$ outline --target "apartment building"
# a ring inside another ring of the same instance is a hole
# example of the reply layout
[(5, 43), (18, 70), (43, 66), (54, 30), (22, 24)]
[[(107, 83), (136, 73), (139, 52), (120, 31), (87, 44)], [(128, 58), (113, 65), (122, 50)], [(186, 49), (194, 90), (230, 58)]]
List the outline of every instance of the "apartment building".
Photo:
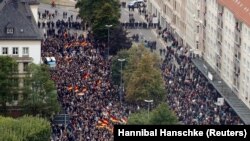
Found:
[(250, 108), (250, 86), (249, 88), (250, 70), (250, 1), (246, 0), (148, 0), (148, 11), (151, 13), (159, 13), (160, 25), (164, 28), (167, 28), (183, 46), (190, 48), (191, 51), (203, 57), (206, 62), (215, 70), (239, 98)]
[(191, 49), (196, 53), (201, 55), (202, 53), (204, 41), (203, 40), (204, 32), (203, 34), (204, 29), (203, 24), (204, 15), (200, 13), (204, 13), (204, 9), (205, 5), (204, 4), (205, 0), (148, 0), (148, 11), (150, 14), (154, 14), (158, 16), (160, 22), (160, 26), (164, 28), (167, 28), (170, 33), (172, 33), (179, 43), (179, 45), (182, 45)]
[(249, 86), (250, 68), (250, 61), (249, 57), (250, 49), (250, 1), (244, 0), (212, 0), (207, 2), (207, 13), (206, 17), (207, 21), (206, 34), (206, 48), (204, 57), (207, 62), (211, 65), (229, 86), (238, 97), (250, 108), (250, 90)]
[[(41, 43), (42, 37), (36, 23), (37, 14), (37, 10), (39, 2), (36, 0), (3, 0), (0, 4), (0, 55), (10, 56), (16, 59), (16, 61), (18, 64), (18, 74), (19, 78), (17, 87), (22, 87), (24, 74), (26, 74), (29, 63), (33, 63), (37, 64), (41, 63)], [(16, 97), (12, 99), (14, 100), (14, 105), (16, 105), (19, 98), (20, 97)]]

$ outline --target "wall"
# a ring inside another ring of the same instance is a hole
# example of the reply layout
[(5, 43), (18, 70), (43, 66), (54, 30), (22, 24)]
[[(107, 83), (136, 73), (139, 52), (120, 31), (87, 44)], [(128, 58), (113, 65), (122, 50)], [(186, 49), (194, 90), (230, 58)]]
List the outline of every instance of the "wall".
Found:
[(8, 48), (9, 52), (9, 55), (13, 54), (12, 53), (12, 47), (18, 47), (19, 49), (19, 53), (18, 57), (22, 57), (22, 47), (29, 47), (29, 57), (32, 57), (33, 58), (33, 62), (36, 64), (40, 64), (41, 62), (41, 41), (39, 40), (30, 41), (26, 41), (20, 40), (21, 41), (16, 40), (2, 41), (0, 39), (0, 55), (2, 55), (2, 47), (8, 47), (9, 49)]

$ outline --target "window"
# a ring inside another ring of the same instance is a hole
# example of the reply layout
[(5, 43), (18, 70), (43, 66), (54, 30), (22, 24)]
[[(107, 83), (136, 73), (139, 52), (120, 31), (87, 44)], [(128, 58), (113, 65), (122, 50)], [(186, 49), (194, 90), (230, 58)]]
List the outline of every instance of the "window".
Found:
[(199, 33), (199, 26), (197, 26), (197, 33)]
[(8, 48), (7, 47), (3, 47), (2, 50), (2, 54), (8, 54)]
[(23, 65), (23, 72), (27, 72), (28, 70), (28, 62), (24, 62)]
[(29, 55), (29, 48), (28, 47), (24, 47), (23, 50), (23, 55)]
[(14, 28), (7, 28), (7, 34), (13, 34), (14, 32)]
[(18, 55), (18, 47), (13, 47), (13, 51), (12, 54), (14, 55)]

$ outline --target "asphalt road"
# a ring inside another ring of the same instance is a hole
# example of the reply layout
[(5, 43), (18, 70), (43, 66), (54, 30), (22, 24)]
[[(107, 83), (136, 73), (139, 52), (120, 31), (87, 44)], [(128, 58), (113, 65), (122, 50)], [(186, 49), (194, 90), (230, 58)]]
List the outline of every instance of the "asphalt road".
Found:
[[(156, 51), (154, 51), (158, 54), (160, 54), (159, 51), (160, 53), (159, 49), (165, 49), (167, 45), (170, 45), (170, 43), (166, 43), (160, 38), (162, 37), (157, 37), (158, 35), (156, 29), (127, 29), (127, 30), (129, 34), (128, 36), (132, 36), (133, 34), (137, 34), (141, 37), (139, 38), (144, 40), (140, 40), (140, 42), (146, 41), (145, 40), (150, 41), (155, 41), (157, 42), (156, 47)], [(145, 18), (144, 20), (144, 15), (140, 15), (137, 9), (136, 9), (133, 11), (129, 11), (126, 5), (126, 8), (121, 7), (121, 16), (120, 21), (123, 22), (129, 21), (129, 14), (132, 13), (134, 15), (135, 21), (144, 22), (146, 22)], [(160, 57), (163, 58), (163, 56)]]
[[(159, 49), (165, 49), (166, 46), (170, 44), (171, 43), (166, 44), (160, 37), (157, 37), (156, 29), (127, 29), (127, 32), (130, 34), (127, 36), (131, 36), (134, 34), (138, 34), (140, 37), (140, 42), (138, 43), (143, 43), (145, 40), (150, 41), (156, 41), (156, 51), (153, 52), (157, 52), (155, 53), (159, 54)], [(38, 10), (42, 13), (46, 10), (47, 10), (51, 13), (54, 13), (56, 9), (57, 10), (59, 14), (53, 20), (53, 21), (57, 21), (59, 19), (63, 19), (62, 17), (62, 13), (65, 12), (69, 13), (68, 14), (68, 16), (73, 15), (75, 21), (75, 18), (78, 13), (78, 9), (73, 8), (75, 7), (67, 6), (60, 6), (58, 5), (54, 8), (51, 7), (51, 5), (41, 3), (39, 6)], [(120, 21), (123, 22), (129, 21), (129, 14), (132, 13), (134, 17), (136, 22), (146, 22), (144, 15), (140, 15), (136, 7), (134, 11), (129, 11), (128, 7), (126, 6), (125, 8), (121, 7), (121, 16)], [(78, 30), (74, 30), (71, 32), (75, 32), (79, 34), (86, 34), (86, 32)], [(48, 19), (41, 19), (38, 21), (48, 21)], [(45, 30), (41, 28), (40, 28), (42, 33), (44, 33)], [(127, 3), (131, 0), (126, 0), (127, 2)], [(71, 1), (72, 3), (75, 1)]]

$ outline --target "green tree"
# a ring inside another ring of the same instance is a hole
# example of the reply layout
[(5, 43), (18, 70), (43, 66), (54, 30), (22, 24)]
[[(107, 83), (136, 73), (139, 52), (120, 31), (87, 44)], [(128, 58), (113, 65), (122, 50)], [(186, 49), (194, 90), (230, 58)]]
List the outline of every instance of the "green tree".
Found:
[[(178, 124), (178, 120), (176, 116), (169, 108), (167, 104), (163, 103), (161, 103), (154, 109), (148, 113), (148, 111), (144, 110), (140, 110), (139, 112), (133, 113), (128, 117), (128, 124), (135, 125), (169, 125)], [(145, 116), (148, 115), (149, 113), (149, 116)]]
[(18, 70), (16, 61), (12, 58), (7, 56), (0, 56), (0, 103), (2, 107), (1, 107), (3, 114), (6, 114), (7, 110), (6, 102), (12, 102), (12, 99), (14, 95), (18, 95), (18, 79), (17, 74)]
[(176, 115), (171, 111), (166, 103), (162, 103), (158, 105), (151, 113), (150, 121), (148, 121), (152, 124), (157, 125), (162, 125), (177, 124), (178, 122)]
[(7, 117), (1, 117), (0, 115), (0, 140), (3, 141), (48, 141), (50, 137), (51, 133), (51, 131), (50, 122), (44, 119), (37, 117), (24, 116), (20, 118), (16, 119), (11, 118)]
[[(120, 13), (120, 7), (119, 0), (79, 0), (76, 5), (76, 7), (80, 9), (79, 12), (80, 17), (86, 22), (90, 23), (90, 27), (92, 28), (92, 32), (94, 36), (95, 40), (101, 43), (106, 43), (106, 47), (108, 46), (108, 38), (109, 36), (109, 54), (114, 55), (120, 50), (122, 49), (126, 49), (130, 48), (132, 43), (131, 42), (127, 37), (127, 33), (120, 25), (119, 19), (121, 14)], [(106, 25), (112, 25), (112, 27), (106, 27)], [(108, 31), (110, 35), (108, 36)], [(106, 48), (106, 53), (108, 49)]]
[[(108, 4), (112, 5), (112, 9), (111, 9), (113, 13), (112, 14), (112, 15), (115, 14), (119, 17), (120, 13), (119, 5), (119, 1), (117, 0), (78, 0), (78, 1), (75, 6), (77, 8), (79, 8), (79, 14), (82, 19), (87, 22), (91, 24), (90, 25), (96, 20), (96, 16), (98, 12), (98, 10), (106, 4)], [(104, 13), (106, 12), (108, 11), (104, 11)], [(106, 24), (108, 24), (107, 22)], [(111, 24), (110, 22), (109, 24)]]
[(132, 47), (129, 51), (128, 64), (125, 66), (124, 75), (126, 95), (126, 100), (130, 102), (142, 102), (146, 99), (152, 99), (157, 103), (163, 100), (165, 91), (163, 79), (161, 75), (161, 71), (159, 67), (159, 62), (160, 62), (158, 57), (150, 52), (142, 46), (138, 46), (140, 47)]
[(131, 125), (147, 125), (151, 124), (149, 122), (148, 116), (145, 116), (149, 113), (145, 110), (140, 110), (140, 111), (136, 113), (131, 113), (133, 114), (129, 115), (128, 119), (128, 123), (126, 124)]
[(38, 114), (45, 117), (50, 117), (54, 114), (58, 112), (59, 112), (60, 108), (59, 101), (58, 103), (57, 97), (57, 93), (54, 82), (51, 80), (48, 68), (46, 65), (39, 65), (31, 64), (29, 67), (29, 71), (24, 86), (25, 86), (24, 93), (24, 97), (22, 103), (22, 104), (24, 108), (24, 113), (27, 114), (37, 115)]
[(130, 49), (132, 45), (132, 44), (131, 40), (127, 37), (128, 32), (124, 30), (122, 26), (118, 25), (120, 26), (116, 26), (111, 30), (110, 37), (110, 53), (108, 54), (112, 55), (116, 55), (120, 50), (125, 49)]
[(95, 39), (98, 40), (103, 41), (107, 41), (108, 37), (108, 27), (104, 26), (107, 25), (111, 25), (113, 26), (109, 28), (110, 32), (119, 24), (119, 16), (116, 12), (112, 5), (110, 3), (106, 3), (97, 10), (96, 11), (95, 18), (93, 22), (92, 28), (94, 35)]

